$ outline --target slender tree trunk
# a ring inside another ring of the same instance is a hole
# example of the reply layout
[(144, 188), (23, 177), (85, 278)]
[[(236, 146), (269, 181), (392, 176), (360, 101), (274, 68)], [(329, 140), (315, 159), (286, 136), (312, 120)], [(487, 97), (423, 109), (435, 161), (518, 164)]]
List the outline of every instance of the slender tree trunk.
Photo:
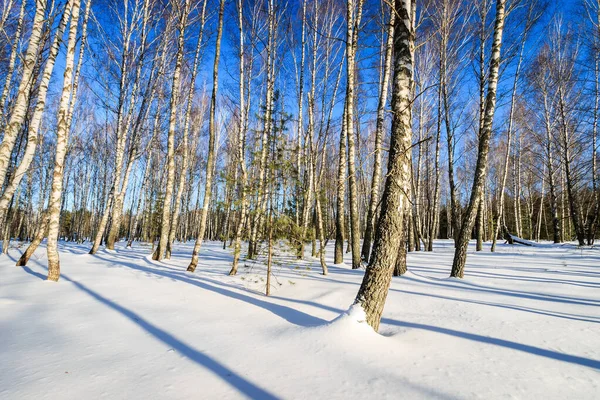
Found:
[(221, 48), (221, 42), (223, 27), (223, 19), (225, 0), (220, 0), (218, 28), (215, 51), (215, 56), (213, 68), (213, 86), (211, 100), (209, 122), (209, 145), (207, 161), (205, 190), (199, 231), (192, 254), (192, 259), (186, 271), (194, 272), (197, 266), (198, 260), (198, 255), (200, 251), (206, 227), (211, 198), (214, 172), (216, 160), (216, 139), (217, 131), (215, 118), (218, 87), (218, 82), (219, 64)]
[[(60, 274), (60, 267), (59, 256), (57, 247), (60, 227), (61, 199), (63, 191), (63, 170), (71, 122), (69, 111), (70, 101), (75, 101), (76, 93), (74, 84), (74, 61), (77, 42), (77, 33), (79, 22), (80, 0), (73, 0), (72, 12), (68, 38), (63, 87), (58, 114), (57, 133), (55, 163), (52, 182), (52, 188), (49, 203), (47, 255), (48, 259), (48, 271), (47, 280), (58, 281)], [(83, 28), (86, 29), (87, 20), (89, 9), (89, 0)], [(85, 43), (81, 42), (80, 61), (82, 60)]]
[[(242, 233), (248, 212), (247, 188), (246, 187), (248, 178), (247, 173), (245, 148), (246, 146), (246, 134), (249, 106), (245, 101), (246, 91), (245, 82), (246, 78), (245, 73), (245, 47), (243, 23), (243, 0), (237, 0), (238, 23), (240, 44), (239, 49), (239, 98), (240, 96), (239, 115), (240, 113), (238, 128), (237, 154), (239, 166), (241, 171), (240, 194), (240, 215), (235, 234), (233, 260), (231, 269), (228, 275), (234, 275), (237, 273), (239, 260), (241, 252), (241, 245)], [(250, 92), (248, 87), (248, 94)]]
[(93, 244), (89, 254), (95, 254), (100, 246), (108, 224), (112, 209), (116, 203), (115, 197), (120, 193), (122, 169), (127, 139), (127, 132), (124, 121), (125, 117), (125, 105), (128, 92), (126, 87), (127, 79), (129, 75), (129, 68), (128, 64), (130, 51), (131, 39), (130, 26), (125, 22), (121, 29), (121, 33), (123, 37), (123, 46), (121, 54), (119, 92), (119, 97), (117, 107), (116, 130), (116, 136), (115, 165), (111, 184), (107, 199)]
[(257, 254), (257, 248), (258, 236), (265, 212), (268, 200), (266, 186), (267, 171), (268, 139), (270, 137), (273, 123), (272, 118), (274, 91), (275, 72), (276, 38), (275, 25), (274, 4), (274, 0), (269, 0), (268, 5), (268, 35), (266, 53), (266, 80), (264, 126), (261, 138), (261, 148), (259, 166), (258, 188), (257, 199), (257, 207), (251, 224), (249, 245), (248, 246), (248, 258), (251, 259), (255, 258)]
[(34, 253), (47, 235), (48, 226), (48, 222), (47, 213), (44, 212), (40, 218), (40, 225), (32, 241), (29, 245), (26, 250), (21, 256), (19, 260), (17, 261), (16, 266), (26, 266), (30, 258)]
[[(322, 154), (322, 158), (320, 175), (318, 179), (315, 179), (314, 187), (313, 189), (315, 193), (315, 209), (317, 226), (318, 230), (319, 246), (319, 258), (322, 271), (323, 276), (328, 274), (328, 269), (325, 260), (325, 230), (323, 220), (323, 215), (321, 201), (321, 194), (319, 190), (320, 184), (322, 181), (322, 174), (325, 167), (325, 154), (327, 150), (327, 146), (325, 142)], [(317, 166), (315, 160), (315, 165), (313, 168), (316, 172)]]
[[(600, 212), (600, 188), (597, 182), (598, 177), (597, 166), (597, 146), (598, 118), (600, 102), (600, 60), (596, 54), (594, 64), (594, 103), (592, 127), (592, 158), (591, 156), (592, 172), (593, 209), (587, 219), (586, 227), (587, 245), (593, 245), (594, 243), (598, 217)], [(598, 22), (600, 22), (600, 7), (598, 6), (597, 15)], [(598, 29), (600, 30), (600, 25), (598, 25)], [(600, 34), (600, 31), (595, 34)]]
[[(298, 98), (298, 120), (296, 144), (297, 148), (296, 161), (296, 197), (295, 218), (295, 222), (298, 227), (301, 223), (300, 216), (300, 200), (302, 192), (301, 174), (302, 166), (302, 153), (303, 121), (304, 84), (305, 60), (306, 26), (306, 0), (302, 0), (302, 19), (301, 23), (302, 27), (301, 36), (301, 57), (298, 87), (299, 91)], [(303, 248), (302, 243), (299, 243), (298, 246)], [(302, 257), (303, 253), (298, 255)]]
[(347, 172), (346, 168), (347, 162), (346, 148), (347, 124), (346, 112), (347, 108), (347, 102), (345, 102), (342, 120), (342, 128), (340, 133), (339, 152), (339, 157), (337, 179), (336, 213), (336, 235), (334, 261), (335, 264), (342, 264), (343, 262), (345, 234), (345, 208), (346, 186), (346, 176)]
[(570, 215), (579, 246), (585, 245), (585, 236), (580, 217), (580, 208), (578, 195), (575, 190), (571, 168), (571, 156), (570, 152), (571, 142), (564, 101), (562, 92), (559, 95), (559, 106), (561, 117), (561, 126), (563, 145), (563, 152), (562, 150), (565, 179)]
[(495, 111), (497, 86), (500, 63), (502, 37), (504, 25), (505, 11), (505, 6), (506, 0), (496, 0), (496, 12), (492, 51), (489, 70), (489, 74), (484, 116), (481, 132), (479, 138), (478, 153), (470, 199), (460, 231), (459, 236), (459, 240), (456, 246), (451, 275), (453, 277), (463, 278), (467, 254), (467, 250), (477, 211), (477, 206), (484, 188), (487, 168), (489, 148), (489, 143), (491, 138), (493, 119)]
[[(21, 78), (14, 102), (11, 115), (7, 125), (2, 127), (4, 134), (0, 147), (0, 183), (5, 181), (10, 163), (11, 154), (26, 116), (31, 94), (31, 88), (35, 79), (33, 75), (35, 70), (38, 59), (38, 52), (43, 35), (45, 20), (46, 9), (48, 4), (47, 0), (35, 0), (36, 8), (30, 35), (28, 47), (23, 62)], [(70, 8), (70, 3), (67, 3), (65, 10)]]
[[(404, 275), (407, 271), (407, 257), (406, 234), (410, 234), (410, 228), (406, 225), (411, 223), (409, 218), (404, 218), (404, 222), (405, 226), (401, 232), (400, 240), (400, 245), (398, 248), (398, 253), (393, 272), (393, 276), (400, 276)], [(407, 216), (410, 214), (404, 214)]]
[[(526, 26), (522, 39), (511, 94), (511, 103), (509, 113), (507, 131), (506, 149), (499, 191), (499, 198), (496, 213), (493, 224), (494, 230), (492, 241), (491, 251), (494, 252), (496, 248), (497, 237), (498, 237), (500, 230), (500, 225), (505, 223), (503, 217), (504, 207), (504, 194), (508, 173), (508, 165), (510, 157), (510, 152), (512, 141), (512, 134), (517, 91), (521, 67), (525, 48), (526, 38), (528, 31), (528, 26)], [(528, 23), (531, 19), (530, 17), (532, 8), (528, 15)]]
[(124, 204), (124, 200), (127, 190), (130, 173), (137, 155), (138, 149), (138, 137), (141, 123), (150, 108), (145, 105), (151, 103), (154, 93), (152, 86), (154, 81), (153, 76), (155, 72), (153, 67), (148, 83), (149, 89), (145, 96), (139, 109), (137, 118), (132, 127), (133, 114), (137, 98), (139, 94), (142, 72), (145, 62), (145, 58), (147, 50), (148, 26), (150, 18), (150, 7), (149, 0), (144, 0), (142, 7), (142, 22), (140, 45), (139, 51), (140, 55), (138, 59), (133, 82), (133, 86), (129, 98), (130, 105), (129, 110), (124, 119), (122, 130), (126, 138), (131, 130), (130, 146), (126, 163), (125, 173), (122, 179), (119, 173), (115, 190), (111, 214), (111, 225), (106, 240), (106, 248), (113, 251), (115, 243), (119, 238)]
[(381, 74), (382, 76), (380, 85), (377, 112), (374, 151), (374, 158), (373, 171), (370, 190), (370, 197), (367, 216), (365, 233), (362, 246), (362, 260), (367, 263), (370, 258), (371, 246), (375, 224), (377, 219), (376, 212), (379, 199), (379, 188), (381, 180), (382, 146), (384, 131), (385, 113), (385, 109), (387, 102), (388, 90), (391, 67), (395, 17), (395, 12), (391, 9), (389, 25), (387, 31), (387, 40), (385, 46), (385, 54), (383, 66)]
[(171, 258), (172, 245), (174, 241), (177, 228), (179, 224), (179, 218), (181, 207), (181, 202), (186, 180), (187, 171), (189, 167), (189, 160), (188, 139), (193, 100), (195, 91), (195, 83), (199, 65), (201, 48), (205, 22), (205, 16), (207, 0), (203, 2), (200, 32), (198, 38), (195, 53), (187, 99), (187, 104), (184, 117), (183, 135), (182, 142), (182, 162), (177, 191), (175, 197), (173, 215), (172, 215), (166, 250), (166, 258), (169, 259)]
[(520, 198), (521, 194), (520, 179), (520, 146), (518, 145), (520, 140), (518, 138), (515, 142), (515, 146), (513, 158), (513, 195), (514, 193), (513, 202), (513, 211), (515, 218), (515, 230), (518, 237), (522, 237), (521, 224), (521, 213)]
[(348, 0), (347, 9), (347, 32), (346, 36), (347, 44), (347, 48), (346, 52), (347, 62), (346, 116), (348, 156), (349, 194), (350, 222), (352, 253), (352, 268), (357, 269), (361, 267), (360, 240), (360, 218), (358, 206), (358, 193), (356, 168), (355, 164), (356, 160), (355, 128), (354, 123), (355, 93), (355, 81), (356, 57), (358, 37), (358, 32), (362, 16), (363, 0), (357, 0), (356, 6), (354, 0)]
[(25, 8), (27, 1), (22, 1), (15, 33), (12, 41), (11, 50), (4, 86), (0, 100), (0, 109), (2, 112), (0, 118), (0, 127), (4, 128), (6, 123), (6, 117), (8, 113), (8, 110), (6, 106), (6, 101), (8, 97), (11, 87), (14, 70), (18, 53), (18, 49), (21, 38), (23, 25)]
[(476, 251), (482, 251), (483, 247), (484, 223), (484, 198), (483, 193), (480, 199), (476, 217)]
[(34, 156), (37, 147), (39, 130), (45, 108), (48, 89), (54, 67), (60, 44), (63, 39), (63, 34), (70, 17), (72, 5), (72, 0), (66, 4), (60, 21), (58, 25), (42, 75), (41, 81), (39, 85), (36, 104), (33, 114), (28, 124), (27, 134), (27, 143), (19, 165), (11, 175), (9, 181), (4, 190), (0, 199), (0, 228), (5, 219), (9, 204), (11, 203), (14, 193), (19, 186), (23, 177), (29, 168)]
[(161, 260), (164, 256), (167, 245), (171, 222), (171, 205), (172, 201), (175, 177), (175, 133), (177, 122), (177, 111), (179, 102), (181, 73), (184, 52), (185, 34), (190, 7), (190, 0), (184, 0), (184, 6), (179, 17), (179, 29), (175, 68), (173, 74), (170, 107), (168, 136), (167, 147), (167, 178), (164, 198), (159, 241), (153, 256), (153, 260)]

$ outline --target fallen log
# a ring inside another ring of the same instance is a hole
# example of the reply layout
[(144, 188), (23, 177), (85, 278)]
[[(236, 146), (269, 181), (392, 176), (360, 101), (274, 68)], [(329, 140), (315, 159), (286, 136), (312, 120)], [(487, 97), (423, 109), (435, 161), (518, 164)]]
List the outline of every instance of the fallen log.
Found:
[(512, 245), (517, 244), (528, 246), (534, 246), (537, 244), (536, 243), (520, 238), (517, 236), (511, 234), (508, 230), (506, 226), (503, 226), (503, 234), (504, 238), (508, 243)]

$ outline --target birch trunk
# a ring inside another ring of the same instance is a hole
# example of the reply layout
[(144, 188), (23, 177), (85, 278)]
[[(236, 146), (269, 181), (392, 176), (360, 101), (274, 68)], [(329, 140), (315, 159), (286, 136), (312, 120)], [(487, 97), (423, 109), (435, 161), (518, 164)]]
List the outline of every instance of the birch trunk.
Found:
[(116, 204), (115, 197), (119, 194), (121, 183), (121, 179), (127, 134), (124, 125), (125, 104), (127, 95), (126, 84), (126, 79), (128, 75), (128, 68), (129, 52), (131, 44), (131, 27), (125, 22), (121, 28), (121, 32), (123, 39), (123, 48), (121, 54), (119, 92), (119, 97), (117, 106), (116, 135), (115, 167), (110, 188), (107, 199), (93, 244), (89, 254), (95, 254), (101, 244), (111, 213), (111, 209)]
[(17, 26), (12, 43), (10, 57), (6, 73), (6, 77), (3, 90), (0, 99), (0, 110), (2, 110), (2, 114), (0, 118), (0, 126), (4, 127), (6, 123), (6, 118), (8, 111), (6, 106), (6, 102), (10, 90), (17, 57), (19, 44), (21, 39), (25, 7), (27, 2), (22, 0)]
[[(302, 0), (302, 15), (301, 48), (301, 57), (299, 81), (298, 85), (299, 89), (298, 100), (298, 120), (297, 135), (296, 174), (296, 198), (295, 221), (297, 226), (300, 226), (300, 199), (302, 191), (301, 179), (302, 159), (302, 154), (303, 118), (304, 78), (305, 62), (306, 12), (306, 0)], [(303, 243), (299, 243), (299, 248), (301, 248), (303, 252)], [(300, 253), (298, 257), (302, 258), (304, 253)], [(305, 237), (300, 237), (303, 242)]]
[(412, 99), (415, 29), (415, 1), (395, 0), (393, 12), (397, 12), (394, 33), (394, 73), (391, 105), (393, 114), (387, 176), (381, 202), (381, 215), (377, 227), (371, 260), (367, 268), (354, 304), (361, 306), (365, 313), (367, 323), (376, 331), (378, 330), (393, 271), (398, 255), (403, 235), (404, 216), (408, 199), (404, 190), (409, 181), (411, 164), (410, 150), (412, 137)]
[(177, 49), (175, 66), (173, 74), (171, 89), (170, 106), (168, 136), (167, 161), (167, 176), (161, 222), (159, 241), (152, 258), (155, 260), (162, 260), (166, 250), (171, 220), (171, 206), (173, 194), (175, 175), (175, 133), (177, 122), (177, 110), (179, 102), (179, 96), (181, 73), (184, 52), (185, 34), (188, 16), (190, 9), (190, 0), (184, 0), (184, 5), (179, 18)]
[(565, 178), (570, 216), (579, 246), (585, 245), (585, 233), (581, 222), (579, 198), (575, 188), (574, 180), (572, 175), (571, 156), (570, 150), (571, 146), (571, 142), (569, 128), (567, 120), (565, 98), (560, 88), (559, 91), (559, 107), (561, 118), (561, 126), (563, 146), (563, 151), (562, 152)]
[(255, 258), (257, 254), (257, 246), (258, 234), (266, 207), (267, 202), (266, 187), (266, 179), (268, 140), (270, 136), (272, 127), (272, 114), (274, 91), (275, 29), (274, 3), (273, 0), (269, 0), (268, 7), (268, 19), (269, 23), (267, 48), (266, 53), (267, 62), (266, 69), (267, 77), (265, 97), (265, 121), (261, 139), (261, 155), (260, 155), (257, 209), (251, 225), (251, 229), (248, 250), (248, 258), (251, 259)]
[(379, 200), (379, 188), (381, 180), (382, 146), (384, 132), (385, 112), (387, 101), (392, 55), (394, 30), (395, 16), (395, 12), (391, 10), (389, 23), (387, 31), (387, 38), (385, 46), (385, 52), (381, 83), (379, 89), (379, 93), (376, 122), (376, 126), (374, 150), (374, 158), (373, 171), (370, 189), (370, 197), (366, 222), (366, 227), (363, 240), (361, 256), (363, 261), (368, 263), (370, 257), (372, 240), (376, 219), (377, 221), (377, 207)]
[(27, 135), (27, 144), (20, 163), (10, 177), (9, 181), (4, 190), (0, 199), (0, 230), (2, 230), (3, 225), (9, 205), (16, 190), (19, 186), (23, 177), (29, 168), (34, 156), (37, 147), (39, 131), (46, 104), (46, 99), (49, 85), (62, 38), (71, 13), (72, 1), (68, 1), (66, 5), (51, 45), (47, 60), (43, 70), (42, 77), (39, 85), (36, 104), (33, 114), (28, 124)]
[(505, 6), (506, 0), (496, 0), (496, 13), (488, 82), (484, 115), (479, 136), (478, 153), (470, 199), (460, 230), (459, 236), (459, 240), (456, 246), (452, 269), (451, 276), (462, 278), (464, 275), (464, 269), (466, 261), (468, 245), (477, 212), (477, 206), (483, 192), (486, 176), (489, 148), (489, 143), (491, 138), (493, 119), (495, 111), (497, 86), (500, 63), (501, 49), (505, 15)]
[[(509, 111), (507, 132), (506, 151), (504, 159), (501, 182), (500, 183), (498, 204), (493, 224), (494, 230), (492, 241), (491, 251), (494, 252), (496, 248), (497, 237), (500, 231), (500, 224), (504, 225), (503, 213), (504, 211), (504, 194), (508, 172), (508, 165), (510, 157), (510, 151), (512, 139), (512, 134), (518, 82), (524, 54), (526, 38), (528, 29), (527, 26), (522, 39), (511, 94), (511, 103)], [(528, 17), (528, 23), (530, 20)]]
[(339, 152), (339, 158), (337, 176), (336, 216), (336, 236), (335, 245), (334, 264), (343, 264), (345, 233), (345, 203), (346, 191), (347, 159), (346, 151), (347, 121), (346, 114), (347, 106), (347, 102), (345, 102), (342, 120), (342, 128), (340, 133)]
[(178, 185), (174, 203), (174, 208), (169, 233), (166, 250), (166, 254), (165, 258), (170, 259), (171, 257), (172, 247), (179, 222), (179, 218), (181, 207), (181, 202), (186, 181), (186, 177), (189, 166), (189, 158), (188, 139), (190, 127), (190, 123), (193, 100), (195, 92), (195, 84), (200, 58), (200, 53), (204, 30), (206, 6), (207, 1), (205, 0), (203, 4), (201, 20), (201, 26), (196, 47), (187, 99), (187, 104), (184, 117), (184, 122), (182, 144), (182, 162)]
[(234, 241), (234, 249), (232, 266), (229, 275), (236, 275), (241, 251), (241, 243), (243, 227), (244, 227), (248, 211), (247, 188), (247, 173), (245, 149), (246, 145), (246, 134), (249, 106), (245, 101), (246, 90), (245, 83), (246, 78), (245, 73), (245, 54), (243, 20), (243, 0), (237, 0), (237, 4), (239, 35), (239, 98), (240, 96), (239, 115), (240, 113), (238, 128), (237, 154), (239, 166), (241, 171), (240, 192), (240, 215), (236, 229)]
[(47, 235), (48, 226), (48, 222), (47, 213), (44, 212), (40, 218), (39, 226), (37, 231), (32, 241), (16, 263), (16, 266), (26, 266), (30, 258), (34, 253)]
[[(594, 61), (594, 102), (592, 128), (592, 158), (591, 156), (592, 172), (593, 209), (586, 222), (586, 237), (588, 245), (593, 245), (594, 243), (598, 217), (600, 212), (600, 188), (597, 182), (598, 177), (597, 166), (597, 146), (598, 124), (598, 118), (600, 103), (600, 60), (596, 54)], [(598, 7), (596, 17), (598, 22), (596, 35), (597, 39), (600, 34), (600, 7)]]
[(346, 114), (347, 139), (348, 151), (349, 198), (352, 256), (352, 269), (357, 269), (361, 267), (360, 240), (360, 218), (358, 206), (358, 187), (356, 173), (356, 152), (354, 119), (355, 97), (355, 82), (356, 56), (358, 37), (362, 14), (363, 0), (357, 0), (356, 6), (354, 0), (348, 0), (347, 7), (347, 32), (346, 36), (347, 44), (347, 49), (346, 53), (347, 61)]
[(10, 162), (11, 154), (27, 113), (28, 105), (30, 101), (31, 93), (31, 88), (35, 79), (33, 75), (38, 59), (38, 53), (43, 34), (45, 21), (45, 15), (48, 2), (45, 0), (36, 0), (36, 8), (30, 35), (28, 47), (23, 62), (21, 78), (14, 103), (13, 109), (7, 125), (3, 127), (4, 135), (0, 147), (0, 183), (4, 182), (6, 178)]
[[(71, 119), (69, 114), (71, 101), (75, 101), (76, 93), (74, 83), (74, 61), (77, 42), (77, 34), (79, 22), (80, 0), (73, 0), (69, 30), (63, 87), (59, 105), (55, 161), (49, 205), (47, 253), (48, 261), (48, 271), (47, 280), (58, 281), (60, 274), (60, 266), (58, 250), (57, 246), (58, 242), (60, 226), (61, 200), (63, 192), (63, 173), (64, 163), (71, 124)], [(83, 27), (82, 29), (86, 29), (90, 1), (88, 0)], [(81, 42), (80, 61), (86, 44)]]
[(221, 42), (223, 27), (223, 19), (225, 0), (220, 0), (219, 17), (213, 69), (213, 86), (211, 98), (209, 121), (209, 145), (206, 172), (206, 180), (201, 219), (199, 231), (194, 247), (191, 261), (187, 269), (190, 272), (194, 272), (197, 266), (198, 260), (198, 255), (200, 251), (206, 227), (211, 198), (214, 172), (216, 160), (216, 123), (215, 119), (218, 84), (219, 64), (221, 48)]
[[(130, 147), (126, 163), (125, 174), (121, 180), (119, 173), (118, 181), (115, 190), (112, 210), (111, 213), (111, 226), (106, 239), (106, 248), (110, 250), (114, 250), (114, 246), (119, 237), (124, 203), (124, 198), (127, 190), (130, 173), (137, 155), (138, 132), (142, 121), (146, 115), (148, 99), (152, 99), (154, 93), (152, 89), (149, 94), (147, 93), (140, 107), (137, 119), (133, 127), (131, 126), (132, 122), (133, 114), (140, 88), (140, 83), (143, 68), (145, 64), (145, 58), (147, 50), (148, 26), (150, 18), (150, 10), (151, 6), (148, 0), (144, 0), (142, 7), (142, 23), (139, 53), (132, 90), (129, 96), (129, 110), (123, 122), (123, 135), (126, 139), (131, 130), (132, 134), (130, 141)], [(154, 68), (148, 82), (149, 87), (153, 81)]]

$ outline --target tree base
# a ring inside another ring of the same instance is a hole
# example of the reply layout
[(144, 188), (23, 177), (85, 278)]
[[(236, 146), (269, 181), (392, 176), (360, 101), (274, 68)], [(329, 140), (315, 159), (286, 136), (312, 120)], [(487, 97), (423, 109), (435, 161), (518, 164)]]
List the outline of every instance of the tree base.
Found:
[(48, 267), (48, 271), (47, 280), (50, 281), (56, 282), (59, 280), (60, 274), (60, 264), (52, 265), (54, 263), (50, 263)]
[(29, 261), (29, 257), (25, 257), (25, 255), (24, 255), (17, 261), (16, 266), (26, 266), (28, 261)]

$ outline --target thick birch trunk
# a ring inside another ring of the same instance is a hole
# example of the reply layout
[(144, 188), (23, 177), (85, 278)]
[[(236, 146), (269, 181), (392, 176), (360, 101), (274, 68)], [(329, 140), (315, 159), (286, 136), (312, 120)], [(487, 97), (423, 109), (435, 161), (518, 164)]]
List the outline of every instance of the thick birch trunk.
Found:
[(402, 244), (404, 215), (408, 200), (404, 189), (409, 181), (411, 164), (410, 150), (412, 137), (412, 114), (411, 109), (413, 80), (415, 31), (414, 22), (415, 1), (395, 0), (394, 5), (396, 16), (394, 39), (394, 74), (391, 106), (393, 113), (388, 169), (381, 205), (382, 209), (375, 237), (372, 258), (367, 268), (355, 301), (364, 310), (367, 322), (374, 330), (378, 330), (393, 271), (398, 255), (399, 249)]

